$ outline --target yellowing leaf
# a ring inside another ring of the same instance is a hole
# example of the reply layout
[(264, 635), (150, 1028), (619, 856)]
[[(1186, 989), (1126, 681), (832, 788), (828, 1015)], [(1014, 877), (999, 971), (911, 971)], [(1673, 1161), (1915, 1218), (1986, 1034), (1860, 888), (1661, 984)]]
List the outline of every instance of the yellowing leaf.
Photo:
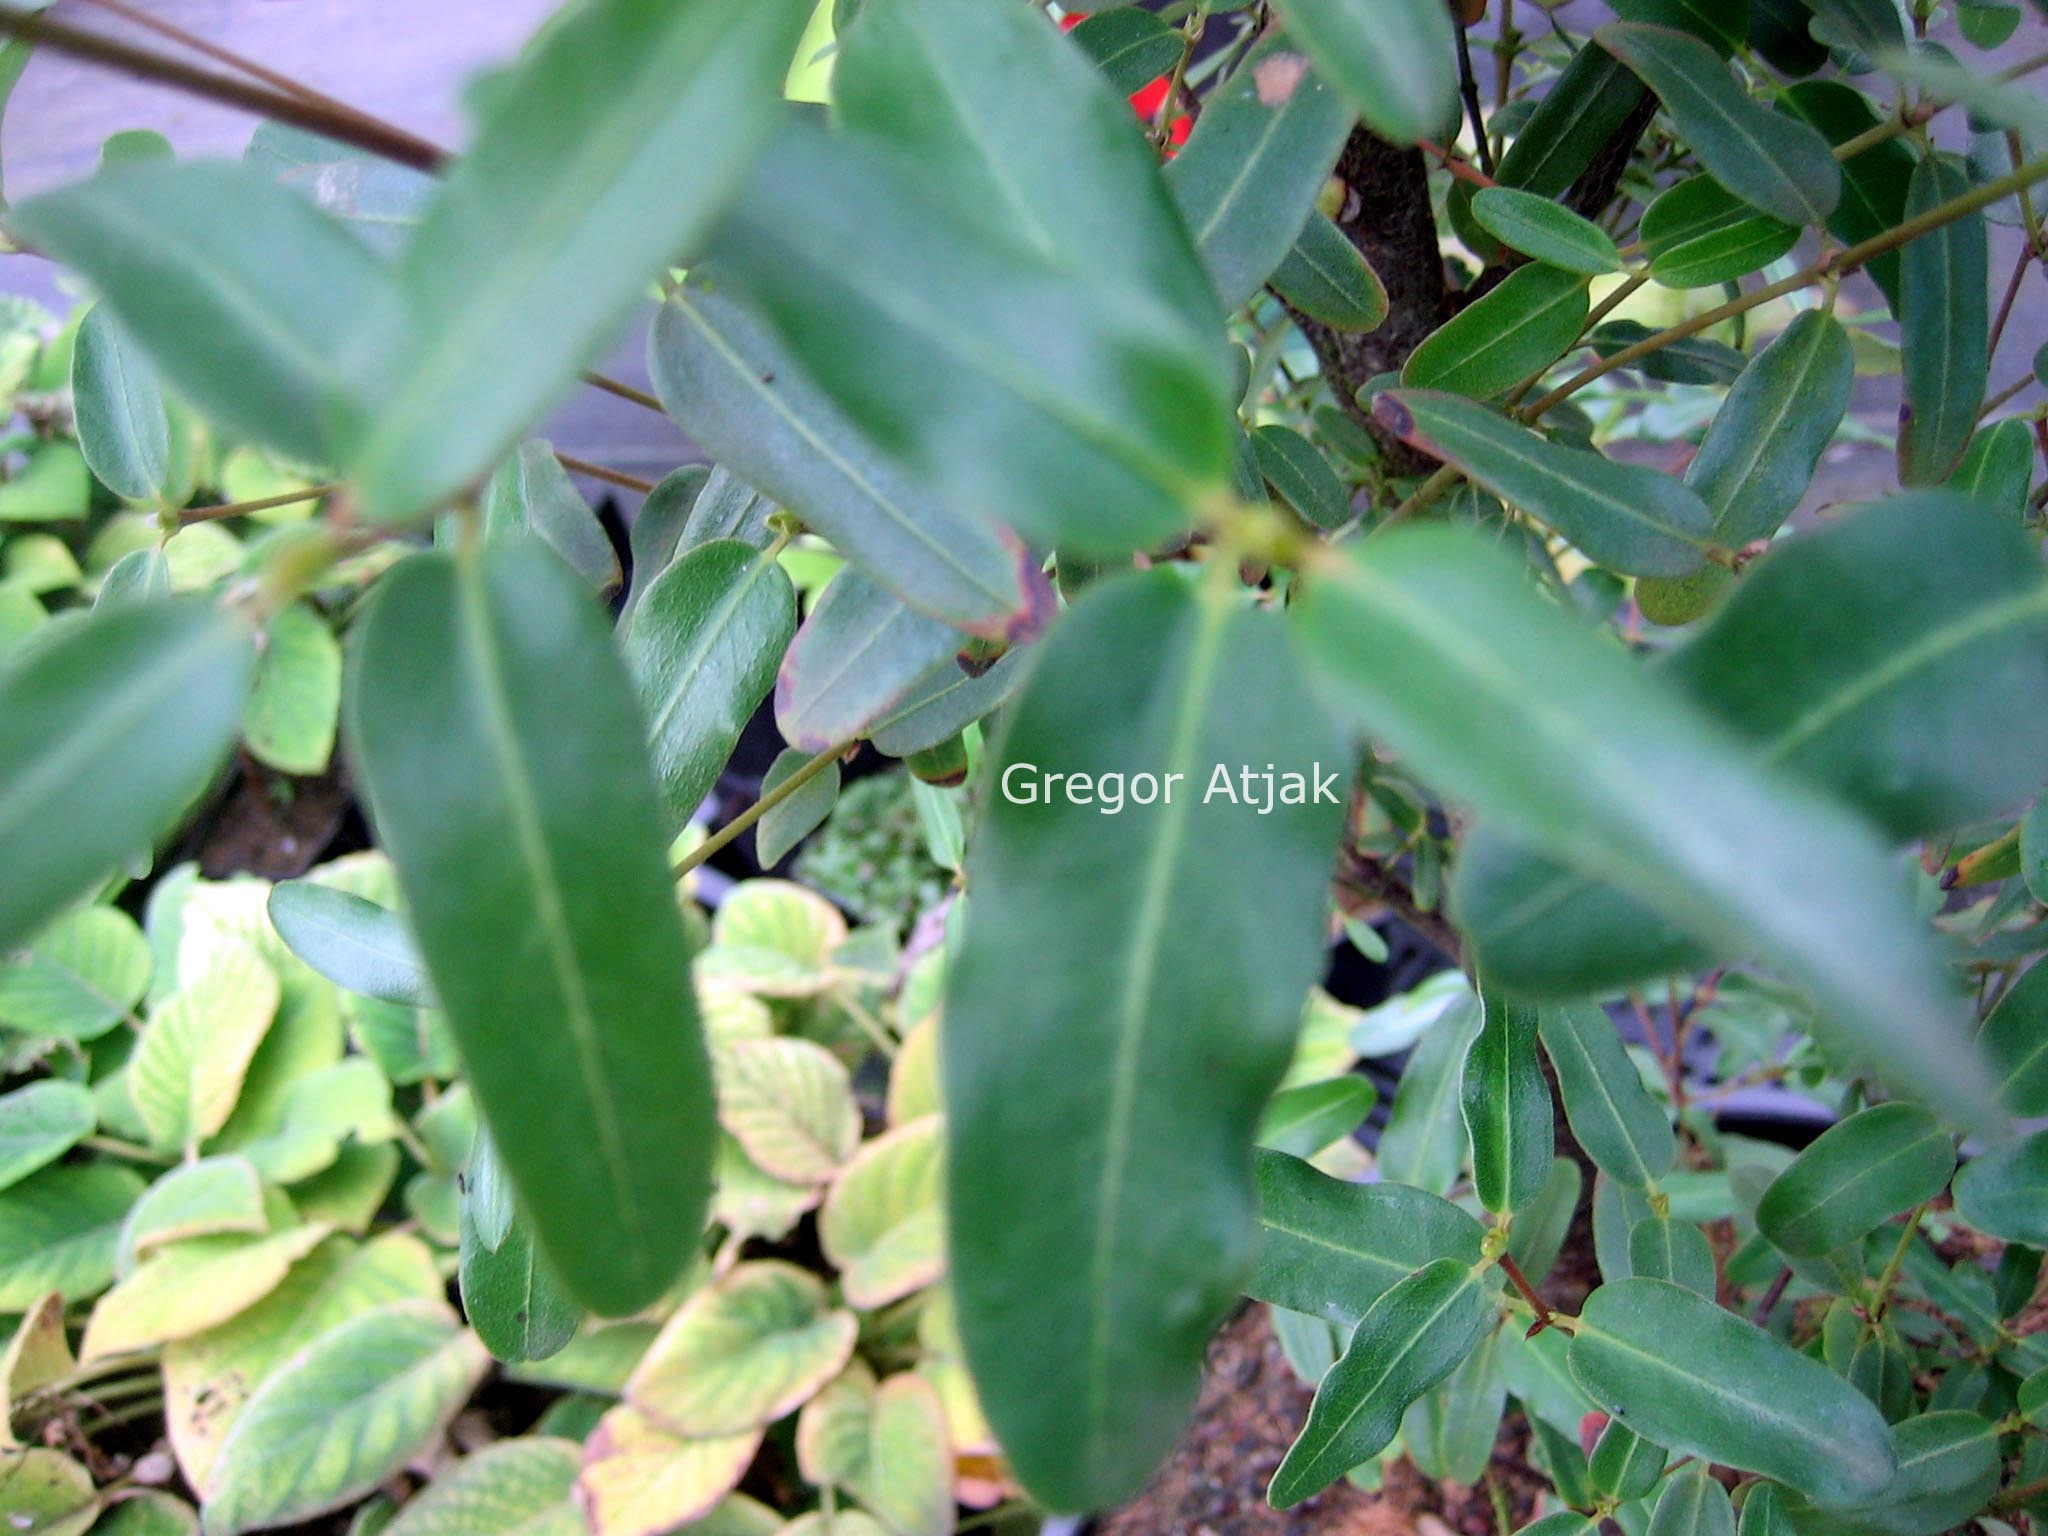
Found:
[(278, 977), (252, 949), (228, 943), (215, 955), (209, 969), (157, 1009), (129, 1064), (130, 1092), (153, 1144), (170, 1151), (191, 1147), (222, 1128), (233, 1110), (252, 1059), (276, 1015), (281, 996)]
[(933, 1013), (917, 1021), (903, 1038), (899, 1051), (891, 1066), (886, 1108), (889, 1124), (900, 1126), (937, 1112), (941, 1106), (938, 1017)]
[(797, 1437), (799, 1465), (807, 1481), (842, 1488), (866, 1506), (894, 1536), (944, 1536), (954, 1528), (953, 1463), (944, 1408), (932, 1384), (912, 1372), (894, 1375), (878, 1387), (865, 1366), (855, 1366), (808, 1404), (799, 1418)]
[(265, 1237), (230, 1235), (195, 1238), (173, 1245), (147, 1260), (98, 1302), (88, 1323), (81, 1354), (88, 1361), (203, 1332), (232, 1318), (277, 1288), (293, 1264), (329, 1234), (325, 1226), (305, 1225)]
[(576, 1494), (591, 1536), (663, 1536), (709, 1512), (739, 1481), (763, 1438), (759, 1429), (731, 1435), (691, 1439), (674, 1436), (628, 1405), (608, 1411), (586, 1443)]
[(35, 1303), (21, 1320), (0, 1358), (0, 1449), (15, 1445), (12, 1423), (14, 1407), (27, 1394), (69, 1373), (75, 1364), (65, 1328), (62, 1295), (51, 1291)]
[(55, 1451), (35, 1448), (0, 1452), (0, 1514), (4, 1514), (7, 1531), (25, 1536), (83, 1536), (93, 1525), (100, 1507), (90, 1474), (74, 1460)]
[(766, 996), (810, 996), (826, 988), (832, 981), (830, 956), (847, 937), (846, 921), (836, 907), (811, 891), (789, 882), (757, 879), (738, 886), (720, 908), (713, 925), (713, 944), (700, 960), (700, 968), (730, 979), (745, 990)]
[(891, 1131), (864, 1146), (839, 1174), (825, 1200), (818, 1228), (825, 1254), (841, 1270), (840, 1284), (849, 1303), (866, 1311), (907, 1296), (938, 1279), (944, 1269), (943, 1192), (943, 1139), (940, 1118), (934, 1114)]
[(152, 964), (147, 942), (131, 917), (113, 908), (92, 906), (75, 909), (58, 918), (34, 938), (17, 958), (0, 968), (0, 1022), (29, 1034), (54, 1035), (80, 1040), (93, 1038), (114, 1027), (133, 1007), (149, 983)]
[(824, 1182), (850, 1158), (859, 1144), (861, 1122), (846, 1070), (830, 1052), (810, 1041), (787, 1038), (740, 1042), (726, 1055), (719, 1084), (720, 1120), (756, 1164), (773, 1176), (794, 1182)]

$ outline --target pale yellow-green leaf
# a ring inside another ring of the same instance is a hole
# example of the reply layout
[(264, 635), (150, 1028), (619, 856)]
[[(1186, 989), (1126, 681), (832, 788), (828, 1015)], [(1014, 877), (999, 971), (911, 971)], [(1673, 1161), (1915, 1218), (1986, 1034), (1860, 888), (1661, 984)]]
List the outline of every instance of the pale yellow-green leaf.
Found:
[(116, 1253), (116, 1274), (125, 1277), (153, 1250), (182, 1239), (231, 1233), (258, 1234), (267, 1230), (263, 1185), (253, 1165), (238, 1156), (219, 1156), (179, 1165), (158, 1178), (129, 1212)]
[(916, 1373), (897, 1374), (878, 1385), (864, 1366), (856, 1366), (824, 1389), (800, 1412), (797, 1431), (798, 1463), (807, 1481), (842, 1488), (868, 1509), (895, 1536), (944, 1536), (952, 1530), (954, 1511), (954, 1466), (944, 1407), (932, 1385)]
[(199, 522), (183, 528), (164, 544), (173, 592), (182, 593), (204, 590), (234, 573), (241, 565), (243, 552), (239, 541), (217, 522)]
[(212, 1492), (211, 1473), (222, 1443), (252, 1392), (287, 1358), (346, 1321), (387, 1303), (410, 1300), (444, 1303), (445, 1282), (429, 1249), (411, 1234), (388, 1233), (360, 1246), (342, 1238), (329, 1239), (300, 1261), (267, 1297), (225, 1325), (168, 1345), (163, 1354), (166, 1421), (173, 1450), (187, 1481), (203, 1495)]
[(885, 1111), (890, 1125), (902, 1125), (936, 1112), (941, 1108), (941, 1089), (938, 1016), (934, 1012), (919, 1020), (905, 1035), (891, 1067)]
[(352, 1057), (287, 1082), (272, 1130), (244, 1144), (243, 1154), (267, 1179), (288, 1184), (311, 1176), (331, 1166), (344, 1143), (378, 1144), (392, 1140), (399, 1126), (392, 1109), (390, 1083), (370, 1060)]
[(744, 1263), (692, 1296), (667, 1323), (625, 1387), (626, 1400), (672, 1433), (695, 1436), (734, 1434), (773, 1422), (797, 1407), (845, 1366), (853, 1348), (858, 1327), (851, 1313), (830, 1308), (822, 1281), (808, 1272), (778, 1260)]
[(130, 1490), (110, 1501), (107, 1512), (91, 1530), (91, 1536), (198, 1536), (200, 1527), (197, 1513), (180, 1499), (160, 1490)]
[(364, 1235), (382, 1207), (395, 1180), (401, 1159), (397, 1146), (388, 1143), (376, 1145), (351, 1145), (341, 1148), (333, 1164), (312, 1177), (292, 1185), (289, 1192), (294, 1205), (306, 1220), (324, 1222), (341, 1232)]
[(543, 1437), (506, 1439), (452, 1464), (403, 1507), (383, 1536), (581, 1536), (584, 1526), (572, 1494), (580, 1464), (580, 1448), (572, 1441)]
[(90, 1473), (69, 1457), (47, 1448), (0, 1450), (0, 1519), (11, 1536), (82, 1536), (92, 1527), (100, 1507)]
[(845, 1067), (825, 1048), (804, 1039), (784, 1037), (767, 1040), (739, 1042), (722, 1055), (724, 1070), (718, 1084), (720, 1120), (756, 1164), (771, 1175), (794, 1182), (822, 1182), (830, 1178), (853, 1154), (861, 1134), (860, 1114)]
[(334, 746), (341, 685), (342, 659), (339, 645), (326, 621), (302, 602), (280, 610), (264, 630), (255, 683), (244, 713), (243, 729), (250, 751), (261, 761), (288, 774), (309, 775), (325, 772)]
[(929, 1356), (919, 1361), (916, 1370), (937, 1392), (945, 1416), (949, 1440), (960, 1457), (974, 1456), (992, 1460), (1000, 1456), (999, 1445), (981, 1407), (971, 1376), (963, 1362), (945, 1356)]
[(212, 1536), (237, 1536), (244, 1531), (298, 1522), (354, 1502), (431, 1448), (489, 1366), (489, 1355), (474, 1335), (461, 1328), (439, 1302), (396, 1302), (369, 1311), (330, 1331), (280, 1365), (248, 1399), (221, 1447), (205, 1514)]
[(276, 1015), (281, 996), (280, 983), (272, 969), (247, 945), (222, 943), (208, 967), (156, 1010), (129, 1063), (130, 1094), (154, 1145), (171, 1151), (191, 1148), (220, 1129), (233, 1111), (250, 1063)]
[(94, 1295), (110, 1282), (120, 1225), (145, 1186), (126, 1166), (100, 1162), (52, 1165), (0, 1194), (0, 1313), (24, 1310), (49, 1290), (58, 1290), (73, 1302)]
[(821, 1186), (777, 1179), (755, 1164), (728, 1131), (720, 1131), (712, 1217), (732, 1234), (779, 1240), (790, 1232), (803, 1215), (816, 1207), (822, 1197)]
[(587, 1441), (576, 1494), (591, 1536), (663, 1536), (709, 1513), (740, 1481), (761, 1443), (761, 1430), (703, 1438), (682, 1438), (671, 1434), (630, 1406), (622, 1405), (605, 1414)]
[(1351, 1045), (1351, 1035), (1362, 1015), (1362, 1011), (1342, 1003), (1318, 987), (1310, 990), (1293, 1059), (1278, 1091), (1339, 1076), (1350, 1071), (1358, 1059)]
[(803, 1515), (781, 1527), (778, 1536), (889, 1536), (888, 1529), (871, 1516), (859, 1510), (838, 1511), (830, 1520), (821, 1512), (813, 1512)]
[(65, 1327), (63, 1297), (52, 1291), (41, 1298), (25, 1313), (0, 1358), (0, 1449), (17, 1445), (13, 1428), (16, 1407), (28, 1395), (71, 1372), (75, 1364)]
[(277, 1288), (293, 1265), (330, 1234), (324, 1226), (307, 1225), (264, 1236), (228, 1235), (192, 1238), (160, 1249), (97, 1303), (88, 1322), (81, 1354), (88, 1361), (202, 1333), (232, 1319)]
[(834, 1180), (820, 1214), (819, 1233), (826, 1255), (839, 1270), (842, 1291), (851, 1305), (866, 1310), (886, 1305), (936, 1281), (944, 1270), (943, 1181), (943, 1134), (940, 1116), (932, 1115), (892, 1130), (864, 1145)]
[(830, 902), (803, 887), (781, 880), (755, 880), (738, 885), (721, 906), (713, 924), (712, 944), (698, 960), (700, 970), (764, 996), (811, 996), (829, 987), (835, 979), (831, 956), (848, 935), (845, 919)]
[(212, 968), (218, 950), (237, 943), (253, 948), (278, 977), (289, 1005), (308, 987), (331, 993), (334, 987), (305, 964), (285, 944), (270, 921), (267, 908), (271, 882), (245, 875), (218, 881), (200, 879), (191, 881), (178, 906), (175, 945), (175, 975), (179, 985), (186, 985)]
[(0, 969), (0, 1024), (31, 1034), (84, 1040), (100, 1036), (128, 1016), (150, 982), (152, 961), (147, 942), (132, 918), (113, 908), (88, 905), (58, 917)]
[(306, 878), (315, 883), (352, 894), (387, 908), (396, 909), (402, 906), (395, 871), (387, 855), (378, 850), (363, 850), (333, 859), (311, 870)]
[(768, 1005), (738, 986), (715, 977), (698, 977), (698, 998), (701, 1022), (716, 1066), (724, 1053), (740, 1041), (770, 1038), (774, 1033), (774, 1020)]

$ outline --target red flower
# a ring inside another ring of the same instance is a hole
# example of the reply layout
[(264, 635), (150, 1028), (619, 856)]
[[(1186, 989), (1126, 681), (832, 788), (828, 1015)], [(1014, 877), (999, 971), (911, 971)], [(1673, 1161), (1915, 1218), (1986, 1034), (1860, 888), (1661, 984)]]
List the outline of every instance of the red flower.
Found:
[[(1163, 74), (1130, 96), (1130, 102), (1136, 116), (1148, 124), (1154, 119), (1166, 99), (1169, 83), (1169, 77)], [(1192, 126), (1192, 118), (1185, 113), (1173, 119), (1168, 129), (1168, 145), (1177, 148), (1186, 142)], [(1085, 18), (1078, 15), (1068, 15), (1059, 22), (1063, 30), (1070, 31)]]

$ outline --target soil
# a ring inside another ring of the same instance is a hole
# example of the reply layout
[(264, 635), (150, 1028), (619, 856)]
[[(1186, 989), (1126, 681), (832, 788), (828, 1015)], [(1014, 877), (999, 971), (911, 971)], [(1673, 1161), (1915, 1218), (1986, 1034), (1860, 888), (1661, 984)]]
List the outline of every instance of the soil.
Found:
[[(1179, 1446), (1137, 1500), (1096, 1523), (1096, 1536), (1450, 1536), (1494, 1536), (1500, 1527), (1489, 1490), (1427, 1479), (1405, 1457), (1389, 1466), (1382, 1491), (1370, 1494), (1344, 1481), (1289, 1511), (1274, 1511), (1264, 1502), (1264, 1489), (1306, 1416), (1313, 1391), (1293, 1373), (1270, 1327), (1264, 1305), (1246, 1306), (1211, 1342), (1195, 1417)], [(1518, 1413), (1504, 1419), (1489, 1476), (1508, 1499), (1514, 1528), (1530, 1520), (1544, 1480), (1526, 1463), (1527, 1427)]]

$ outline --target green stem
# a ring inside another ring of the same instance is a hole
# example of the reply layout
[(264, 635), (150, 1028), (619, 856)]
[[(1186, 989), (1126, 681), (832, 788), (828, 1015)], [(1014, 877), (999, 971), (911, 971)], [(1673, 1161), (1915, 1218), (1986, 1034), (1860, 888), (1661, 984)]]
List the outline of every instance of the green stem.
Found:
[(181, 511), (178, 516), (181, 526), (247, 515), (274, 508), (322, 499), (341, 490), (339, 482), (318, 485), (266, 497)]
[(1869, 1310), (1870, 1319), (1875, 1322), (1881, 1319), (1907, 1254), (1929, 1205), (1924, 1202), (1908, 1214), (1901, 1237), (1877, 1281)]
[(645, 494), (653, 490), (657, 482), (563, 453), (557, 450), (555, 456), (565, 469), (600, 481)]
[(814, 756), (787, 779), (765, 794), (751, 807), (736, 817), (675, 863), (673, 873), (679, 878), (702, 864), (713, 855), (734, 841), (767, 813), (802, 789), (806, 784), (856, 745), (859, 738), (851, 738)]
[(128, 1160), (167, 1168), (177, 1161), (176, 1157), (150, 1148), (108, 1136), (93, 1135), (86, 1138), (81, 1144), (89, 1149)]

